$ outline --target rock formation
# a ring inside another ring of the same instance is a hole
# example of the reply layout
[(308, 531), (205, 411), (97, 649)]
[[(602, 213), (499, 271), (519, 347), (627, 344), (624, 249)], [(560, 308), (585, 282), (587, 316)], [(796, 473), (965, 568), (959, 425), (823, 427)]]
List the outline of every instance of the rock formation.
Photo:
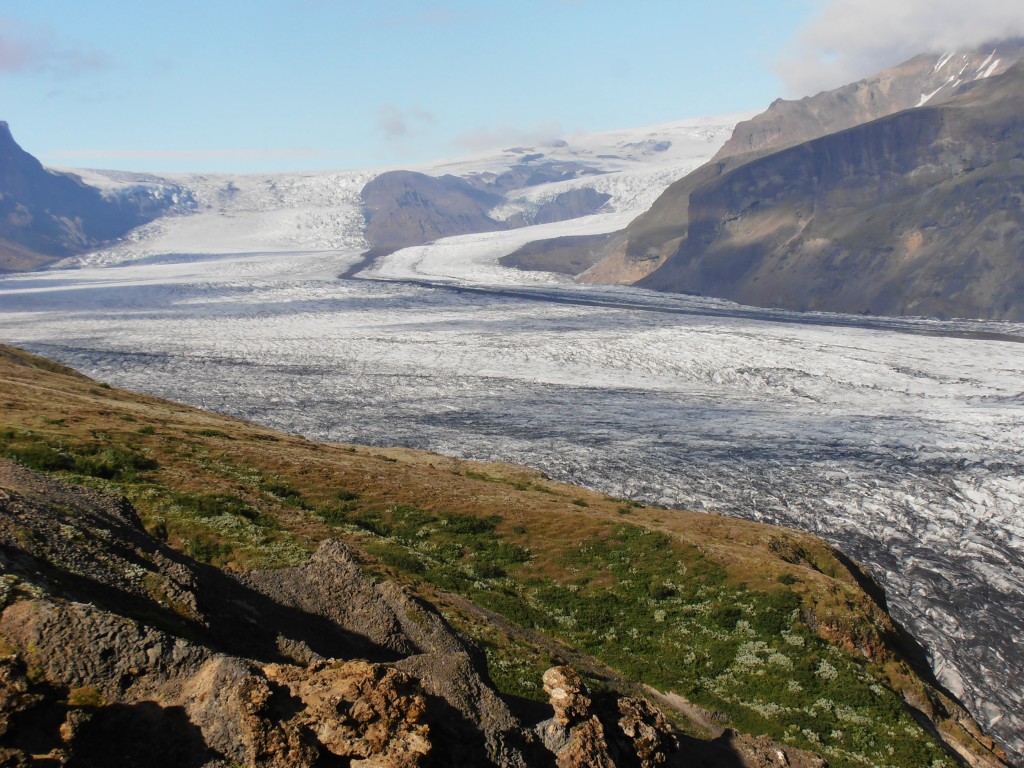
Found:
[(559, 667), (544, 676), (554, 699), (555, 717), (539, 733), (523, 725), (489, 683), (480, 653), (457, 634), (434, 609), (394, 583), (374, 581), (365, 576), (346, 545), (327, 540), (304, 567), (234, 576), (189, 560), (146, 533), (130, 504), (121, 498), (69, 485), (0, 459), (0, 755), (5, 765), (30, 765), (45, 758), (52, 765), (259, 766), (315, 766), (339, 759), (352, 766), (502, 765), (661, 765), (674, 742), (668, 722), (645, 701), (623, 698), (611, 716), (595, 716), (578, 675)]

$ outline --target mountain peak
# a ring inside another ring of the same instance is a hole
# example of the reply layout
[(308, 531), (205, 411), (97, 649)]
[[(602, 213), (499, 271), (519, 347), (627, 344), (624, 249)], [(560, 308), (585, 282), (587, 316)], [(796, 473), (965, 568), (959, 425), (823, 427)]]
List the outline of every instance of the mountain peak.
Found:
[(1024, 57), (1024, 39), (1008, 39), (990, 42), (972, 49), (950, 52), (931, 52), (918, 55), (901, 64), (842, 87), (797, 100), (777, 99), (764, 112), (737, 125), (732, 136), (716, 154), (714, 160), (759, 151), (775, 151), (868, 122), (907, 109), (947, 101), (972, 83), (1000, 74)]

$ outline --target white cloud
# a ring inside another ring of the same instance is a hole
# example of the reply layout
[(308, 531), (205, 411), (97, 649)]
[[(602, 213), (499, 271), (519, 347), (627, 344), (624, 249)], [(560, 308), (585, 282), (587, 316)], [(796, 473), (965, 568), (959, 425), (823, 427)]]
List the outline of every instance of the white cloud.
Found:
[(496, 149), (503, 149), (518, 145), (530, 145), (547, 144), (559, 138), (564, 133), (559, 123), (555, 122), (536, 123), (532, 128), (525, 128), (504, 123), (494, 126), (477, 130), (459, 137), (454, 142), (459, 149), (474, 152)]
[(808, 95), (863, 78), (924, 52), (946, 52), (979, 45), (993, 40), (1024, 36), (1024, 2), (1018, 0), (848, 0), (828, 0), (814, 20), (796, 35), (789, 53), (777, 68), (792, 97)]

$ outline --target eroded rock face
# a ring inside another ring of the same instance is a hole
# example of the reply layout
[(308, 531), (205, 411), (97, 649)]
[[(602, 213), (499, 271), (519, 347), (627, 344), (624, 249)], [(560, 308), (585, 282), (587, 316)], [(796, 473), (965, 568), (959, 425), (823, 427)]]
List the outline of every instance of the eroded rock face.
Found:
[(308, 723), (296, 716), (297, 705), (257, 667), (231, 657), (218, 656), (209, 660), (199, 671), (184, 682), (177, 697), (191, 721), (199, 727), (208, 746), (235, 764), (281, 767), (294, 766), (311, 766), (317, 763), (322, 751), (317, 739), (310, 737)]
[(622, 732), (630, 741), (630, 745), (636, 753), (641, 765), (646, 766), (663, 765), (666, 761), (666, 755), (676, 747), (672, 734), (672, 730), (663, 713), (645, 700), (631, 697), (624, 697), (618, 700), (618, 708), (621, 715), (618, 725)]
[(677, 751), (678, 746), (670, 726), (662, 713), (643, 699), (613, 695), (596, 706), (580, 677), (571, 667), (558, 666), (550, 669), (543, 675), (543, 684), (554, 711), (554, 717), (537, 725), (537, 731), (546, 747), (554, 754), (559, 768), (583, 768), (587, 766), (635, 766), (650, 768), (666, 764), (669, 755)]
[(353, 766), (387, 765), (414, 768), (421, 766), (431, 750), (429, 727), (424, 720), (427, 705), (417, 680), (386, 666), (359, 661), (328, 663), (322, 662), (305, 669), (291, 666), (269, 665), (265, 670), (269, 678), (287, 688), (305, 708), (299, 718), (315, 735), (318, 741), (333, 755), (350, 758)]
[(365, 766), (419, 766), (430, 755), (456, 755), (459, 765), (528, 765), (520, 747), (530, 741), (501, 698), (481, 677), (481, 660), (433, 608), (397, 586), (368, 580), (345, 545), (326, 541), (306, 566), (239, 578), (190, 561), (147, 534), (127, 501), (62, 483), (0, 459), (0, 651), (0, 714), (0, 747), (6, 764), (17, 765), (24, 755), (48, 754), (56, 764), (180, 766), (221, 765), (308, 766), (338, 759)]
[(557, 768), (615, 768), (616, 764), (610, 753), (608, 742), (603, 725), (596, 716), (591, 716), (571, 729), (568, 742), (564, 748), (557, 754), (556, 761)]
[(589, 715), (592, 703), (586, 694), (586, 689), (579, 675), (569, 667), (558, 666), (545, 671), (542, 680), (544, 691), (549, 696), (550, 702), (555, 711), (554, 720), (560, 725), (569, 726), (584, 719)]

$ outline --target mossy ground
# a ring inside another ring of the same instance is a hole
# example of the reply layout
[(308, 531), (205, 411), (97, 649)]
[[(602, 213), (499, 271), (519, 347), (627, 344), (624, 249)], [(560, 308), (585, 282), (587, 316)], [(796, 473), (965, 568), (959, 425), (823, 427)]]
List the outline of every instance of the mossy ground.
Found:
[(941, 747), (908, 713), (900, 693), (913, 687), (917, 699), (938, 700), (891, 647), (895, 634), (889, 620), (824, 544), (810, 536), (716, 516), (647, 507), (556, 483), (529, 469), (461, 461), (416, 451), (323, 445), (171, 403), (103, 387), (62, 370), (0, 356), (0, 454), (70, 480), (123, 493), (134, 503), (148, 529), (199, 560), (238, 570), (299, 565), (324, 537), (342, 537), (366, 555), (368, 567), (401, 579), (439, 604), (451, 621), (485, 649), (492, 679), (505, 693), (541, 699), (540, 673), (553, 662), (573, 654), (597, 673), (678, 693), (742, 730), (822, 753), (833, 766), (952, 766)]

